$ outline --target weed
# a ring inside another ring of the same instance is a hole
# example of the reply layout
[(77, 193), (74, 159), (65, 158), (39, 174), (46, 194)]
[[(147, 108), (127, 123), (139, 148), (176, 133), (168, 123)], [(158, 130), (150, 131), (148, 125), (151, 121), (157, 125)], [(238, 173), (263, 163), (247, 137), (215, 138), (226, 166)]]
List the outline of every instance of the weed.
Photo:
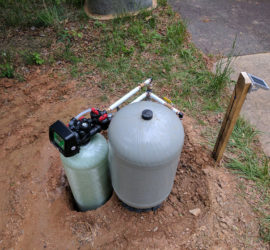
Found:
[(218, 95), (230, 82), (230, 76), (232, 72), (232, 70), (231, 65), (234, 59), (235, 53), (236, 37), (233, 43), (232, 48), (225, 61), (220, 59), (216, 66), (216, 70), (215, 75), (211, 77), (211, 79), (210, 83), (207, 87), (206, 90), (214, 95)]
[(42, 59), (40, 54), (36, 52), (33, 52), (32, 55), (33, 60), (36, 65), (42, 65), (44, 63), (44, 59)]
[(70, 73), (72, 77), (77, 78), (79, 76), (78, 67), (75, 65), (74, 64), (71, 68)]
[(14, 78), (14, 70), (13, 66), (9, 63), (4, 63), (6, 64), (0, 64), (0, 77)]
[(9, 51), (5, 51), (1, 53), (0, 58), (0, 77), (14, 78), (15, 71), (13, 65), (11, 61), (12, 61), (12, 56), (10, 52)]
[(82, 61), (82, 59), (76, 56), (72, 51), (69, 46), (66, 46), (64, 51), (63, 54), (63, 59), (67, 62), (74, 64), (78, 64), (77, 63)]
[(44, 64), (45, 61), (38, 52), (34, 52), (24, 51), (20, 53), (22, 54), (22, 55), (26, 65), (40, 65)]
[(163, 7), (167, 6), (167, 0), (158, 0), (158, 5), (163, 6)]
[(261, 220), (260, 227), (260, 235), (262, 239), (266, 242), (270, 242), (270, 216), (267, 216)]
[(17, 73), (15, 76), (18, 81), (20, 82), (24, 82), (26, 80), (24, 76), (21, 74)]
[(57, 36), (58, 40), (58, 42), (62, 42), (67, 44), (70, 45), (73, 40), (73, 37), (71, 33), (67, 30), (60, 30), (62, 31), (58, 32)]
[(97, 19), (94, 23), (94, 27), (96, 28), (100, 28), (100, 27), (104, 29), (106, 28), (106, 24), (105, 23), (98, 20)]

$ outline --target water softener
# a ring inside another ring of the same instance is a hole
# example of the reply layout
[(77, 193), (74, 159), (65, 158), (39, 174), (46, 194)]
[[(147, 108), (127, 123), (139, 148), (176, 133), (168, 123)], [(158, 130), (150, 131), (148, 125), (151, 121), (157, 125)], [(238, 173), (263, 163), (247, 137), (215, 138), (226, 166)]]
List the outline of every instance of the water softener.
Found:
[(50, 141), (58, 148), (61, 153), (61, 160), (71, 189), (79, 210), (84, 211), (94, 209), (104, 204), (108, 200), (112, 193), (112, 189), (108, 164), (108, 145), (106, 140), (99, 132), (107, 129), (111, 119), (108, 115), (106, 111), (101, 111), (94, 109), (90, 110), (91, 118), (87, 119), (82, 117), (72, 118), (67, 126), (60, 121), (58, 121), (51, 125), (49, 129), (49, 133)]
[[(67, 126), (58, 120), (50, 126), (49, 131), (50, 140), (59, 150), (61, 154), (61, 160), (73, 194), (79, 209), (83, 211), (94, 209), (105, 203), (109, 198), (112, 192), (112, 187), (119, 198), (128, 208), (143, 210), (153, 209), (161, 204), (171, 192), (178, 163), (184, 141), (184, 131), (181, 121), (183, 114), (169, 103), (160, 98), (152, 92), (151, 83), (151, 77), (136, 87), (105, 110), (101, 111), (93, 108), (85, 110), (71, 120)], [(147, 85), (147, 91), (138, 97), (130, 104), (119, 110), (119, 106)], [(106, 140), (99, 132), (109, 128), (109, 147)], [(90, 112), (90, 118), (82, 117)], [(111, 113), (115, 108), (118, 112)]]

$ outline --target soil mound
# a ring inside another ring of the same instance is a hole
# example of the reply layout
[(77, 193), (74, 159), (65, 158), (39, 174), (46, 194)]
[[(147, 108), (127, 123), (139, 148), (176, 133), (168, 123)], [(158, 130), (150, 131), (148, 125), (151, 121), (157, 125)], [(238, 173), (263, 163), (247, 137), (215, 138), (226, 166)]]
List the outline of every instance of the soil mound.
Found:
[(169, 197), (156, 212), (138, 213), (132, 212), (123, 207), (121, 203), (115, 195), (103, 206), (96, 210), (83, 213), (76, 211), (71, 193), (59, 158), (59, 152), (49, 143), (48, 134), (48, 126), (60, 118), (66, 122), (75, 114), (88, 107), (98, 107), (103, 108), (123, 94), (119, 92), (109, 97), (107, 102), (101, 102), (102, 92), (97, 86), (88, 84), (85, 90), (78, 91), (76, 87), (77, 81), (61, 81), (53, 71), (41, 71), (37, 69), (30, 72), (24, 83), (4, 79), (0, 80), (1, 91), (0, 136), (0, 190), (0, 209), (1, 213), (0, 224), (0, 249), (10, 248), (19, 249), (125, 249), (201, 249), (214, 248), (225, 249), (235, 247), (257, 249), (262, 249), (268, 247), (258, 240), (258, 223), (255, 214), (243, 197), (239, 196), (236, 177), (223, 168), (215, 168), (209, 151), (206, 147), (202, 146), (203, 140), (200, 136), (200, 130), (195, 126), (196, 122), (186, 115), (183, 121), (186, 135), (183, 151), (181, 155), (173, 189)]

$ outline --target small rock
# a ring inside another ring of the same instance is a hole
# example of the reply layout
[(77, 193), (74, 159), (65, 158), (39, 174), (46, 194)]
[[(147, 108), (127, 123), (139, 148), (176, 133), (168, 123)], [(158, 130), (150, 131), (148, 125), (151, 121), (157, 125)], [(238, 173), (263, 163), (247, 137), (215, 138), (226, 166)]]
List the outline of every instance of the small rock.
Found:
[(189, 212), (193, 215), (197, 217), (199, 216), (201, 212), (200, 208), (196, 208), (192, 210), (189, 210)]
[(174, 216), (177, 217), (179, 216), (178, 210), (177, 212), (176, 209), (173, 213)]
[(174, 208), (169, 205), (168, 205), (164, 207), (164, 210), (166, 214), (170, 214), (173, 213), (174, 209)]
[(175, 187), (174, 186), (171, 192), (172, 194), (176, 195), (177, 193), (177, 188)]
[(13, 80), (9, 80), (9, 79), (2, 84), (4, 88), (9, 88), (13, 86), (15, 84), (11, 81)]
[(31, 28), (32, 32), (33, 31), (36, 29), (33, 25)]
[(177, 203), (178, 201), (177, 197), (174, 195), (173, 194), (170, 198), (170, 199), (173, 203)]
[(204, 161), (208, 162), (209, 160), (210, 159), (206, 156), (204, 156), (203, 159)]
[(201, 231), (206, 231), (207, 230), (206, 226), (202, 226), (198, 229)]
[(153, 232), (156, 232), (158, 229), (158, 227), (155, 227), (153, 230)]
[(204, 161), (202, 159), (198, 158), (197, 157), (196, 162), (198, 165), (203, 165), (204, 163)]
[(222, 222), (220, 222), (220, 226), (225, 229), (228, 229), (228, 225), (226, 223)]

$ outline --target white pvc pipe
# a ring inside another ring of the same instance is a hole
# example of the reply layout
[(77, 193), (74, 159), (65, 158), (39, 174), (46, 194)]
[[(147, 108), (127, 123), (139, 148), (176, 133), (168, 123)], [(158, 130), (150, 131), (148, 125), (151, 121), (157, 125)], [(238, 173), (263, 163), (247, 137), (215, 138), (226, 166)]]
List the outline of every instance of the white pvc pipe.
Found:
[(130, 103), (133, 103), (139, 102), (146, 98), (148, 93), (146, 92), (136, 98), (135, 100)]
[[(166, 106), (168, 103), (156, 95), (152, 93), (150, 93), (150, 98), (151, 98), (156, 101)], [(172, 110), (177, 114), (181, 113), (180, 112), (180, 111), (173, 107), (171, 107), (171, 111)]]
[(139, 91), (142, 88), (139, 86), (135, 88), (121, 98), (110, 106), (109, 109), (109, 110), (113, 110), (119, 106), (128, 99)]
[(118, 107), (119, 106), (128, 99), (135, 94), (143, 87), (150, 84), (152, 80), (152, 78), (150, 78), (148, 79), (144, 82), (129, 92), (117, 101), (110, 106), (108, 110), (111, 111)]
[[(128, 99), (135, 94), (143, 87), (150, 84), (152, 82), (152, 78), (150, 78), (146, 80), (141, 84), (132, 90), (128, 93), (113, 104), (109, 107), (108, 111), (111, 111), (116, 108)], [(74, 118), (78, 119), (87, 113), (89, 113), (91, 112), (91, 108), (83, 111)]]
[(90, 113), (91, 112), (91, 108), (86, 110), (85, 110), (79, 114), (75, 117), (77, 120), (81, 117), (87, 113)]

